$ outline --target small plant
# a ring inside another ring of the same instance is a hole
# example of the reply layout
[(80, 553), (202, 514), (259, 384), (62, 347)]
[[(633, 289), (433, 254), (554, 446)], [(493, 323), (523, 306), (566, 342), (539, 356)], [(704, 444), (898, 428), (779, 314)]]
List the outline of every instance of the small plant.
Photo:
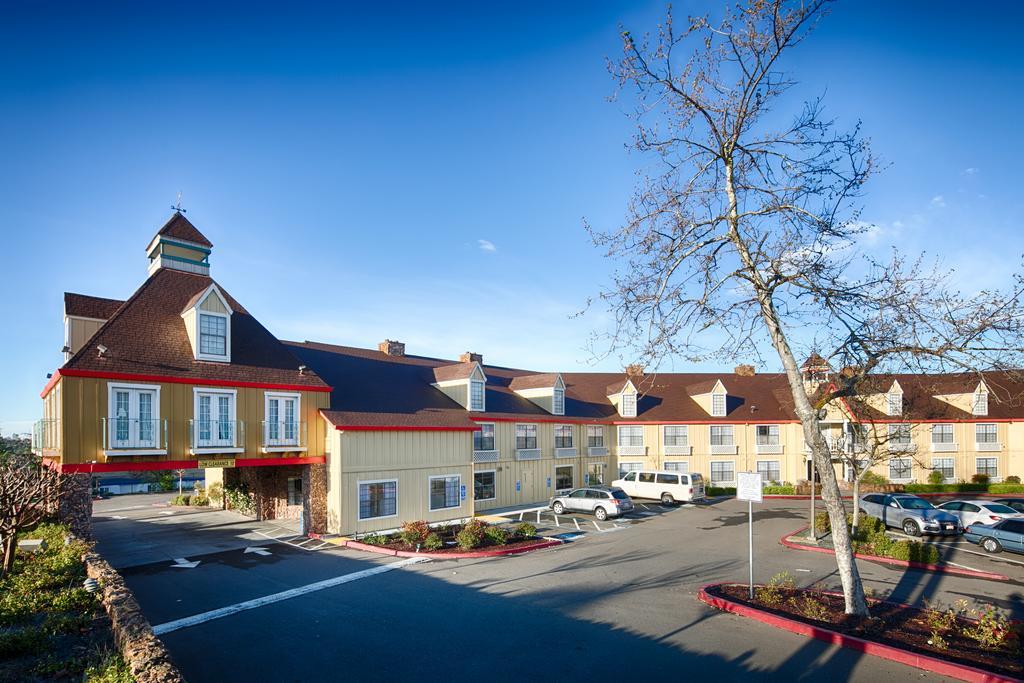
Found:
[(227, 507), (244, 515), (251, 516), (255, 516), (256, 512), (256, 499), (254, 494), (244, 487), (225, 487), (224, 494), (227, 501)]
[(531, 538), (535, 536), (537, 531), (536, 526), (527, 522), (521, 522), (514, 527), (514, 534), (520, 538)]
[(426, 538), (431, 532), (429, 524), (424, 520), (417, 520), (404, 522), (398, 535), (403, 543), (408, 546), (414, 548), (423, 544)]
[(805, 595), (799, 602), (797, 606), (801, 614), (807, 618), (818, 621), (828, 621), (830, 616), (828, 608), (818, 599), (811, 595)]
[(479, 547), (483, 542), (488, 524), (482, 520), (478, 519), (471, 519), (463, 525), (462, 529), (456, 534), (456, 542), (461, 549), (470, 550)]
[(771, 607), (778, 607), (782, 605), (788, 597), (795, 589), (795, 582), (792, 576), (788, 572), (784, 571), (773, 576), (766, 585), (755, 589), (755, 598), (764, 605)]
[(386, 545), (391, 539), (390, 535), (384, 534), (371, 533), (361, 539), (361, 542), (371, 545), (380, 546)]
[(189, 504), (191, 506), (208, 506), (210, 502), (209, 498), (201, 494), (197, 494), (190, 497)]
[(930, 484), (939, 485), (944, 482), (944, 476), (940, 470), (932, 470), (929, 474), (927, 479)]
[(977, 484), (989, 484), (990, 478), (988, 474), (980, 473), (975, 473), (971, 478), (971, 482)]
[(222, 503), (224, 496), (224, 487), (219, 481), (210, 485), (207, 491), (210, 504), (215, 505), (219, 505)]
[(490, 526), (485, 529), (485, 535), (490, 544), (495, 545), (504, 545), (509, 541), (510, 534), (506, 529), (500, 526)]
[(861, 477), (861, 485), (878, 486), (885, 485), (889, 483), (885, 477), (872, 471), (868, 471)]
[(192, 496), (180, 494), (171, 499), (170, 504), (174, 506), (188, 506), (190, 502)]
[(425, 538), (423, 542), (423, 549), (430, 551), (436, 551), (441, 549), (444, 547), (444, 543), (439, 534), (435, 532), (430, 532)]
[(964, 635), (974, 640), (985, 649), (996, 650), (1005, 648), (1013, 642), (1017, 636), (1012, 622), (1003, 611), (990, 604), (982, 604), (979, 608), (971, 610), (971, 617), (976, 620), (972, 625), (966, 626), (962, 629)]
[(949, 646), (948, 636), (956, 632), (959, 621), (959, 612), (952, 608), (944, 610), (931, 606), (926, 602), (925, 621), (929, 628), (930, 632), (928, 644), (939, 650), (946, 650)]
[(831, 523), (828, 512), (823, 511), (815, 514), (815, 529), (818, 534), (823, 534), (831, 531)]
[(1011, 484), (1021, 484), (1021, 480), (1020, 476), (1016, 475), (1010, 475), (1004, 478), (1004, 483)]

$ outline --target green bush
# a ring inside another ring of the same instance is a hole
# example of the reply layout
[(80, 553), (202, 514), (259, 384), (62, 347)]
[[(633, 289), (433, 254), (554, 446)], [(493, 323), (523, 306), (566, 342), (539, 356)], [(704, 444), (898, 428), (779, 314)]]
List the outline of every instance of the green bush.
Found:
[(510, 534), (506, 529), (500, 526), (488, 526), (484, 532), (486, 538), (491, 545), (504, 545), (509, 541)]
[(256, 515), (256, 502), (255, 495), (244, 487), (226, 487), (224, 490), (224, 495), (226, 499), (228, 508), (245, 515), (252, 516)]
[(908, 484), (904, 486), (904, 490), (909, 493), (977, 493), (1010, 494), (1024, 493), (1024, 485), (1008, 482), (1003, 483), (987, 484), (976, 483), (932, 484)]
[(360, 539), (360, 542), (371, 545), (380, 546), (388, 544), (391, 540), (391, 535), (372, 533)]
[(710, 486), (706, 488), (706, 495), (710, 497), (727, 496), (736, 494), (736, 487), (720, 487)]
[(221, 482), (212, 483), (208, 488), (208, 496), (210, 504), (219, 506), (222, 502), (224, 497), (224, 488)]
[(427, 537), (431, 532), (429, 524), (424, 520), (416, 520), (414, 521), (407, 521), (403, 524), (399, 533), (399, 537), (406, 546), (414, 547), (422, 545)]
[(210, 503), (210, 499), (204, 495), (198, 494), (190, 497), (189, 504), (191, 506), (208, 506)]
[(888, 484), (889, 482), (885, 477), (872, 471), (867, 471), (860, 480), (862, 485), (880, 486)]
[(831, 531), (831, 522), (827, 511), (821, 511), (815, 514), (815, 531), (819, 534), (827, 533)]
[(990, 482), (990, 478), (988, 474), (980, 473), (975, 473), (971, 478), (971, 482), (977, 484), (987, 484)]
[(773, 576), (766, 585), (755, 588), (755, 598), (764, 605), (771, 607), (780, 607), (795, 589), (795, 582), (792, 576), (788, 572), (784, 571)]
[(774, 484), (765, 486), (762, 492), (766, 495), (794, 495), (796, 491), (795, 486), (788, 483), (783, 484)]
[(479, 547), (483, 542), (488, 524), (482, 520), (478, 519), (470, 519), (456, 535), (456, 543), (464, 550), (470, 550)]
[(521, 522), (514, 527), (514, 534), (520, 538), (531, 538), (535, 536), (537, 531), (536, 527), (528, 522)]
[(135, 679), (126, 663), (119, 653), (113, 652), (107, 654), (103, 660), (87, 668), (83, 677), (83, 683), (134, 683)]
[(178, 506), (188, 506), (191, 499), (190, 495), (179, 494), (172, 498), (169, 505)]
[(940, 470), (932, 470), (929, 474), (927, 478), (930, 484), (942, 484), (944, 480), (944, 476)]
[(1004, 483), (1009, 484), (1021, 484), (1021, 478), (1016, 475), (1011, 475), (1004, 478)]
[(435, 532), (430, 532), (425, 538), (423, 542), (423, 549), (430, 551), (436, 551), (441, 549), (444, 547), (444, 543), (439, 534)]

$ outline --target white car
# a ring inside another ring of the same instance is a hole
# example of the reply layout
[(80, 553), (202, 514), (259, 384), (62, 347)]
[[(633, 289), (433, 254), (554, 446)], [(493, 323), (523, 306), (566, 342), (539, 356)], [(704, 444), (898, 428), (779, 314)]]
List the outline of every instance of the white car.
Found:
[(622, 488), (630, 497), (660, 500), (664, 505), (671, 505), (677, 502), (684, 502), (705, 499), (705, 489), (702, 475), (697, 473), (682, 473), (675, 471), (663, 471), (642, 470), (628, 472), (623, 478), (612, 482), (612, 486)]
[(975, 524), (992, 525), (1004, 519), (1024, 519), (1024, 514), (1004, 504), (988, 500), (971, 499), (973, 500), (955, 500), (939, 505), (938, 508), (959, 518), (963, 527)]

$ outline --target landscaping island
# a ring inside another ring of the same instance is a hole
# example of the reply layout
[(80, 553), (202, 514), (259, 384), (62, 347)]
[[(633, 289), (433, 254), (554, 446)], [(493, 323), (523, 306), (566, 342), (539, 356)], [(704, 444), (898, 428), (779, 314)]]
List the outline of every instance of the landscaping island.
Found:
[(510, 530), (503, 526), (489, 524), (483, 520), (474, 518), (465, 522), (432, 527), (424, 520), (405, 522), (398, 532), (382, 534), (370, 534), (347, 542), (346, 546), (358, 549), (385, 552), (402, 556), (418, 555), (456, 558), (511, 554), (558, 545), (559, 541), (536, 536), (536, 527), (527, 522), (520, 522)]

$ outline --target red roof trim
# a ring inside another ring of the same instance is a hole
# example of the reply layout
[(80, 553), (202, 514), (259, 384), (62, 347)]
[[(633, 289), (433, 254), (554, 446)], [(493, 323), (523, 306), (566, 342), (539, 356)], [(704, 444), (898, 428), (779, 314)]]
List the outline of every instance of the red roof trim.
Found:
[(680, 421), (615, 421), (611, 423), (617, 426), (640, 425), (714, 425), (719, 424), (742, 425), (785, 424), (800, 424), (799, 420), (788, 419), (784, 420), (777, 419), (753, 420), (702, 420)]
[(259, 388), (280, 390), (324, 392), (331, 392), (333, 387), (325, 386), (310, 386), (251, 382), (202, 378), (185, 378), (156, 375), (106, 372), (68, 368), (57, 372), (44, 389), (42, 397), (48, 392), (58, 376), (98, 378), (104, 379), (150, 381), (185, 384), (247, 388)]
[(610, 424), (609, 422), (597, 418), (588, 420), (584, 419), (554, 416), (547, 416), (543, 417), (531, 415), (524, 415), (521, 417), (494, 417), (475, 415), (468, 417), (475, 422), (510, 422), (527, 424), (532, 423), (578, 424)]
[(46, 384), (40, 394), (40, 398), (45, 398), (60, 378), (62, 374), (60, 370), (58, 370), (53, 373), (51, 377)]
[(463, 431), (470, 432), (477, 431), (476, 427), (461, 426), (433, 426), (391, 425), (339, 425), (334, 428), (340, 431)]
[[(171, 460), (167, 461), (139, 462), (120, 463), (116, 462), (68, 464), (56, 465), (61, 472), (75, 473), (117, 472), (124, 471), (148, 471), (178, 469), (193, 469), (199, 467), (199, 460)], [(269, 458), (244, 458), (235, 460), (236, 467), (273, 466), (300, 465), (309, 464), (325, 464), (325, 456), (319, 457)]]

